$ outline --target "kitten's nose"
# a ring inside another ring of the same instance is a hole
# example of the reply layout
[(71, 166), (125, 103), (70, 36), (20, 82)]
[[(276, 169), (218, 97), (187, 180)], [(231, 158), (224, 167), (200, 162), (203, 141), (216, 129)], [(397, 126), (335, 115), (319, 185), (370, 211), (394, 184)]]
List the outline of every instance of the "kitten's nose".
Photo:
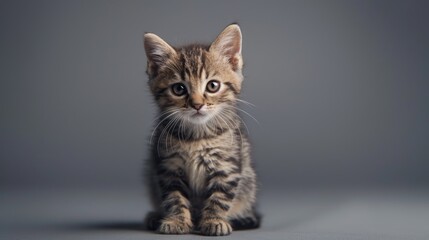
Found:
[(204, 103), (204, 100), (202, 95), (197, 93), (192, 93), (189, 100), (191, 101), (189, 102), (192, 107), (198, 111), (199, 110), (203, 107)]
[(192, 107), (198, 111), (199, 110), (203, 107), (204, 104), (194, 103), (196, 104), (192, 104)]

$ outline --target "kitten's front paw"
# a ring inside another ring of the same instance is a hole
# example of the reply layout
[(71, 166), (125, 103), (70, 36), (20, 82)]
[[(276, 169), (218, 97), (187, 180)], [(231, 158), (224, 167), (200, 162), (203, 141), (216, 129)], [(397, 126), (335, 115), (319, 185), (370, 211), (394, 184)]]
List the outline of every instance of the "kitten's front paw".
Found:
[(159, 226), (157, 231), (160, 233), (165, 234), (183, 234), (190, 233), (192, 229), (192, 223), (189, 221), (181, 221), (178, 219), (164, 219), (163, 221), (162, 219), (160, 226)]
[(203, 220), (201, 224), (200, 223), (200, 228), (201, 234), (209, 236), (223, 236), (231, 234), (232, 230), (230, 223), (225, 220), (221, 219), (206, 219), (208, 220)]

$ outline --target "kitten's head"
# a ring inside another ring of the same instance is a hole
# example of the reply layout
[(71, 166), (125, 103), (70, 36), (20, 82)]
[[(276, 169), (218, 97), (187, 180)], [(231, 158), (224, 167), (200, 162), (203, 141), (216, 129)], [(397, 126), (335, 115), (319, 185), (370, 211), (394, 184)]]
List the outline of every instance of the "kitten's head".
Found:
[(144, 34), (144, 44), (148, 62), (147, 69), (150, 89), (164, 117), (176, 118), (182, 125), (206, 125), (225, 122), (226, 117), (235, 112), (235, 103), (241, 89), (242, 77), (242, 35), (238, 25), (232, 24), (225, 28), (212, 44), (208, 46), (202, 45), (193, 45), (177, 48), (171, 46), (155, 34), (149, 33)]

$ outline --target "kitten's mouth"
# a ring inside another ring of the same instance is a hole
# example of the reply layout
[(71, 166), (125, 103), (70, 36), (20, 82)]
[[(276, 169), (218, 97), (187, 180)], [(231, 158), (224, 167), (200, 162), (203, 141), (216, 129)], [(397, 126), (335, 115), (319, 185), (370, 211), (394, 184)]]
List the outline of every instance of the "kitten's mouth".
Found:
[(202, 117), (206, 115), (207, 114), (205, 114), (201, 112), (198, 111), (191, 116), (196, 117)]
[(191, 122), (195, 124), (204, 124), (211, 119), (212, 115), (212, 112), (208, 110), (204, 109), (200, 110), (194, 110), (190, 112), (189, 111), (188, 120)]

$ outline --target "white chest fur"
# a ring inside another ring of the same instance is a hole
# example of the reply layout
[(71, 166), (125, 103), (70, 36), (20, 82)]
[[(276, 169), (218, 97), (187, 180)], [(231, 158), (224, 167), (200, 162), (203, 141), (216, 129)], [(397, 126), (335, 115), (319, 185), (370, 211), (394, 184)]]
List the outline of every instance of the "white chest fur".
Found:
[(193, 191), (198, 193), (205, 189), (206, 181), (208, 176), (216, 167), (216, 163), (212, 158), (210, 149), (217, 144), (210, 141), (201, 141), (197, 144), (184, 144), (181, 146), (183, 151), (181, 155), (184, 156), (184, 170), (188, 179), (188, 183)]
[(206, 181), (208, 173), (207, 168), (205, 164), (200, 161), (204, 161), (203, 160), (198, 158), (189, 158), (189, 159), (185, 161), (185, 171), (188, 178), (188, 181), (192, 190), (195, 192), (200, 193), (204, 188)]

